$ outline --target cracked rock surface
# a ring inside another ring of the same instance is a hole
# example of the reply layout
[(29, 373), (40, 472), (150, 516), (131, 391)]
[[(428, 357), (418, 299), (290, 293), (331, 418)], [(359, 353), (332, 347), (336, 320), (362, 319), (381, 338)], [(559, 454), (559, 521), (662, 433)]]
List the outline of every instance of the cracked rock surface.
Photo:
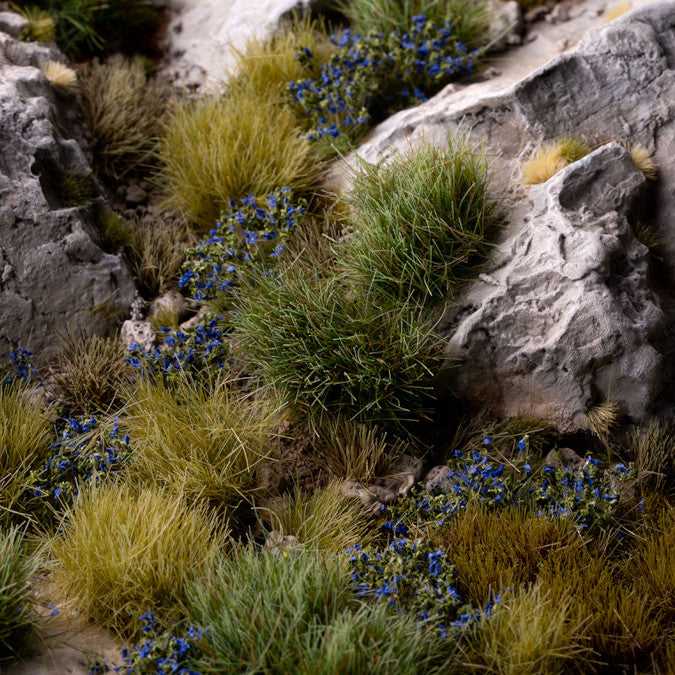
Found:
[[(0, 31), (0, 318), (0, 361), (6, 361), (10, 349), (17, 346), (33, 351), (38, 359), (45, 358), (58, 344), (57, 333), (69, 327), (90, 333), (105, 331), (125, 314), (136, 296), (136, 289), (127, 268), (118, 256), (105, 254), (98, 245), (93, 227), (94, 206), (103, 207), (104, 200), (91, 176), (91, 168), (77, 140), (75, 105), (71, 95), (55, 91), (38, 67), (42, 61), (63, 59), (55, 48), (37, 44), (20, 42)], [(84, 206), (69, 206), (63, 202), (61, 183), (69, 174), (89, 178), (94, 202)]]

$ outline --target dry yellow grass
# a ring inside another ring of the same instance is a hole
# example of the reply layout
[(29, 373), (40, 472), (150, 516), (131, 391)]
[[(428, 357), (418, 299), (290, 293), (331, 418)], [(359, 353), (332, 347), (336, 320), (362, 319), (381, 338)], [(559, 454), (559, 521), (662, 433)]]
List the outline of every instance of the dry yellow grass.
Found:
[(620, 0), (609, 6), (606, 10), (603, 17), (606, 24), (617, 18), (628, 12), (632, 9), (632, 4), (624, 0)]
[(582, 140), (572, 137), (563, 137), (553, 142), (545, 144), (538, 149), (529, 160), (522, 165), (523, 183), (527, 185), (539, 184), (545, 182), (558, 172), (570, 164), (580, 159), (590, 152), (591, 148)]
[(40, 64), (40, 69), (50, 82), (54, 86), (68, 90), (72, 89), (77, 82), (77, 75), (75, 71), (67, 66), (59, 62), (51, 60)]
[(640, 144), (635, 144), (630, 147), (630, 151), (631, 157), (636, 167), (644, 174), (647, 179), (652, 180), (656, 179), (658, 171), (658, 167), (647, 148)]

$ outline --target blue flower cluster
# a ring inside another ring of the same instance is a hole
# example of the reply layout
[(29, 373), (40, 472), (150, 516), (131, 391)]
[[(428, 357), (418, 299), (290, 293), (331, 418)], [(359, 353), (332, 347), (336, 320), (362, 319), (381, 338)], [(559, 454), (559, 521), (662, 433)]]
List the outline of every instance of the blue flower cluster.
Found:
[(119, 417), (115, 418), (112, 427), (101, 427), (93, 416), (88, 419), (57, 418), (55, 424), (56, 442), (51, 446), (53, 454), (49, 457), (43, 467), (31, 473), (30, 484), (36, 498), (45, 500), (49, 499), (52, 509), (58, 509), (73, 501), (77, 497), (80, 485), (85, 482), (99, 483), (107, 480), (123, 468), (131, 453), (129, 436), (120, 432)]
[(38, 372), (30, 359), (32, 352), (19, 348), (9, 352), (9, 362), (0, 368), (0, 386), (8, 385), (18, 380), (24, 381), (28, 381)]
[(357, 597), (385, 601), (394, 611), (410, 613), (426, 627), (436, 627), (443, 638), (469, 626), (483, 616), (490, 614), (494, 601), (490, 602), (483, 611), (462, 603), (460, 595), (456, 591), (454, 580), (458, 569), (448, 561), (442, 551), (433, 547), (428, 541), (394, 538), (385, 550), (363, 549), (358, 544), (348, 550), (354, 592)]
[(198, 301), (212, 300), (224, 292), (229, 293), (237, 283), (252, 276), (252, 262), (266, 255), (268, 260), (277, 258), (284, 251), (284, 243), (294, 227), (298, 218), (305, 210), (305, 200), (293, 201), (290, 189), (286, 187), (268, 195), (265, 204), (259, 204), (253, 196), (245, 198), (239, 203), (231, 199), (229, 212), (223, 214), (208, 238), (186, 252), (186, 262), (183, 266), (183, 272), (178, 285), (187, 290)]
[[(341, 127), (360, 126), (373, 116), (419, 101), (426, 101), (428, 95), (455, 77), (473, 70), (477, 52), (469, 53), (465, 46), (455, 40), (452, 25), (448, 22), (441, 26), (433, 24), (423, 14), (413, 17), (409, 32), (394, 31), (387, 35), (373, 32), (361, 37), (346, 29), (339, 39), (333, 36), (332, 40), (341, 50), (322, 66), (319, 80), (309, 78), (288, 84), (289, 98), (304, 110), (316, 126), (307, 136), (311, 141), (326, 136), (337, 137), (341, 132)], [(307, 66), (314, 58), (310, 50), (304, 48), (295, 56), (302, 63)]]
[(185, 665), (187, 660), (199, 657), (201, 652), (199, 644), (204, 637), (203, 629), (193, 626), (188, 627), (186, 636), (174, 636), (168, 631), (161, 628), (156, 621), (154, 613), (148, 612), (138, 618), (144, 623), (141, 630), (147, 635), (146, 639), (131, 649), (122, 649), (122, 657), (127, 673), (139, 675), (201, 675)]
[[(479, 503), (486, 508), (499, 508), (509, 505), (519, 505), (534, 509), (540, 517), (572, 517), (580, 531), (596, 526), (602, 529), (610, 527), (620, 501), (618, 485), (634, 477), (634, 469), (621, 464), (614, 468), (602, 467), (602, 462), (588, 455), (584, 466), (577, 470), (557, 468), (552, 465), (545, 466), (539, 471), (533, 472), (527, 455), (505, 465), (495, 461), (486, 454), (473, 451), (469, 456), (457, 450), (454, 457), (448, 464), (448, 472), (439, 482), (429, 488), (415, 489), (410, 499), (386, 508), (387, 518), (381, 527), (393, 536), (407, 535), (407, 522), (430, 523), (440, 528), (446, 520), (471, 504)], [(523, 454), (528, 450), (528, 440), (526, 436), (517, 445)], [(490, 445), (492, 438), (486, 437), (483, 444)]]
[(182, 330), (173, 330), (167, 327), (160, 328), (166, 337), (160, 347), (145, 350), (136, 344), (130, 344), (125, 361), (135, 368), (148, 375), (161, 377), (166, 381), (188, 374), (197, 377), (217, 371), (225, 367), (229, 351), (229, 345), (224, 332), (219, 325), (223, 317), (217, 316), (205, 320), (202, 324)]

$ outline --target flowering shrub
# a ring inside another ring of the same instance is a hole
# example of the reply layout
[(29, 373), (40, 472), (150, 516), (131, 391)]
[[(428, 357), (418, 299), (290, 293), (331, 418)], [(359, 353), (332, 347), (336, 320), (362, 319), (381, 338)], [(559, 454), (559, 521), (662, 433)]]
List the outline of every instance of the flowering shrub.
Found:
[(354, 592), (358, 597), (386, 601), (391, 608), (399, 612), (409, 613), (424, 624), (437, 626), (441, 637), (447, 637), (448, 628), (465, 628), (484, 614), (489, 616), (493, 602), (489, 603), (483, 612), (463, 603), (455, 587), (454, 579), (458, 569), (448, 561), (444, 553), (425, 540), (394, 539), (383, 551), (363, 549), (358, 544), (347, 551), (352, 554), (350, 561)]
[(218, 316), (206, 320), (200, 325), (182, 330), (175, 330), (165, 327), (161, 328), (165, 335), (162, 346), (146, 350), (134, 343), (129, 345), (128, 355), (125, 361), (135, 368), (147, 374), (160, 377), (167, 381), (175, 380), (185, 374), (199, 378), (225, 366), (226, 360), (229, 353), (229, 346), (225, 338), (225, 333), (217, 326), (222, 317)]
[(261, 260), (266, 252), (269, 258), (275, 259), (284, 251), (284, 243), (290, 234), (299, 215), (305, 211), (306, 201), (300, 200), (294, 204), (289, 187), (269, 194), (265, 205), (259, 205), (253, 196), (244, 198), (239, 204), (232, 198), (229, 211), (221, 216), (221, 220), (216, 223), (217, 227), (210, 232), (210, 237), (186, 252), (187, 261), (183, 266), (183, 273), (178, 285), (186, 290), (198, 301), (213, 300), (220, 293), (230, 291), (235, 285), (253, 274), (251, 265), (254, 260)]
[[(407, 522), (428, 522), (435, 527), (442, 527), (446, 519), (471, 504), (480, 504), (488, 509), (499, 508), (510, 505), (520, 505), (535, 508), (538, 515), (556, 517), (571, 516), (581, 531), (593, 526), (603, 529), (611, 527), (621, 498), (616, 489), (619, 484), (634, 477), (634, 469), (620, 464), (614, 468), (602, 467), (602, 463), (588, 454), (586, 464), (575, 472), (550, 465), (544, 466), (541, 472), (532, 472), (528, 456), (517, 458), (508, 465), (498, 463), (486, 454), (475, 451), (468, 455), (456, 449), (454, 458), (448, 463), (448, 474), (430, 488), (414, 489), (410, 500), (387, 508), (388, 519), (383, 523), (383, 529), (396, 535), (407, 535)], [(528, 440), (525, 436), (518, 444), (522, 454), (528, 450)], [(483, 441), (487, 447), (493, 439), (486, 437)]]
[(0, 366), (0, 386), (8, 385), (17, 380), (29, 381), (37, 372), (29, 357), (32, 356), (32, 352), (18, 348), (9, 352), (9, 362), (3, 366)]
[(47, 460), (44, 467), (31, 473), (29, 483), (36, 498), (43, 500), (50, 498), (50, 504), (52, 508), (58, 509), (74, 501), (78, 494), (80, 484), (85, 481), (97, 484), (108, 479), (122, 469), (130, 454), (130, 439), (128, 435), (121, 436), (119, 425), (119, 417), (115, 419), (111, 428), (100, 427), (98, 421), (92, 416), (88, 420), (84, 418), (79, 421), (73, 418), (57, 418), (55, 425), (57, 441), (51, 446), (53, 453)]
[[(339, 39), (331, 38), (341, 50), (322, 66), (319, 79), (308, 78), (288, 85), (290, 98), (309, 115), (316, 126), (307, 136), (311, 141), (326, 135), (337, 137), (341, 132), (341, 127), (357, 126), (367, 122), (372, 115), (382, 112), (379, 108), (384, 100), (386, 107), (395, 109), (419, 101), (427, 100), (427, 95), (457, 76), (472, 71), (478, 52), (469, 53), (466, 47), (456, 40), (452, 25), (447, 21), (442, 27), (429, 22), (424, 14), (413, 17), (409, 31), (402, 34), (396, 30), (386, 35), (373, 31), (363, 36), (352, 34), (348, 28)], [(304, 47), (295, 57), (309, 67), (314, 58), (311, 51)]]
[(174, 636), (170, 631), (163, 629), (158, 625), (153, 612), (148, 612), (138, 618), (144, 625), (141, 630), (146, 634), (146, 639), (131, 649), (122, 649), (122, 658), (129, 674), (146, 675), (176, 674), (181, 675), (200, 675), (186, 666), (186, 660), (197, 658), (202, 654), (199, 645), (204, 636), (202, 629), (189, 625), (186, 636)]

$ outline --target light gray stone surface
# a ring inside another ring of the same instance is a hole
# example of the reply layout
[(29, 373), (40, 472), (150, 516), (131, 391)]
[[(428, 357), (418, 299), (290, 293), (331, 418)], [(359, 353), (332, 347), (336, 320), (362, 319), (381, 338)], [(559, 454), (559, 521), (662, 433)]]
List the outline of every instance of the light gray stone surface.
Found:
[[(564, 431), (587, 429), (586, 408), (606, 398), (618, 401), (630, 419), (638, 420), (653, 410), (672, 409), (675, 326), (675, 60), (675, 2), (662, 2), (637, 10), (586, 34), (575, 52), (560, 55), (530, 75), (503, 89), (490, 84), (452, 85), (426, 103), (393, 116), (377, 128), (357, 153), (371, 163), (381, 162), (397, 150), (425, 142), (445, 144), (447, 135), (464, 129), (493, 156), (495, 182), (502, 186), (509, 213), (509, 226), (481, 278), (462, 294), (444, 326), (450, 339), (446, 355), (466, 360), (462, 367), (450, 371), (448, 385), (457, 396), (490, 406), (504, 414), (536, 414)], [(520, 163), (538, 144), (566, 135), (577, 135), (596, 147), (611, 143), (541, 186), (526, 189), (520, 185)], [(661, 272), (651, 277), (648, 250), (636, 241), (629, 226), (638, 216), (654, 222), (663, 244)], [(658, 181), (648, 185), (618, 140), (646, 145), (660, 166)], [(343, 168), (335, 167), (332, 177), (338, 185)]]
[(43, 61), (63, 59), (54, 47), (20, 42), (0, 32), (0, 361), (4, 361), (12, 347), (17, 345), (32, 350), (39, 360), (59, 345), (57, 333), (70, 327), (88, 332), (100, 332), (110, 328), (127, 312), (136, 292), (131, 276), (119, 257), (104, 253), (95, 241), (92, 206), (67, 207), (60, 198), (59, 183), (67, 173), (88, 175), (91, 169), (71, 130), (75, 125), (74, 99), (53, 89), (37, 66)]

